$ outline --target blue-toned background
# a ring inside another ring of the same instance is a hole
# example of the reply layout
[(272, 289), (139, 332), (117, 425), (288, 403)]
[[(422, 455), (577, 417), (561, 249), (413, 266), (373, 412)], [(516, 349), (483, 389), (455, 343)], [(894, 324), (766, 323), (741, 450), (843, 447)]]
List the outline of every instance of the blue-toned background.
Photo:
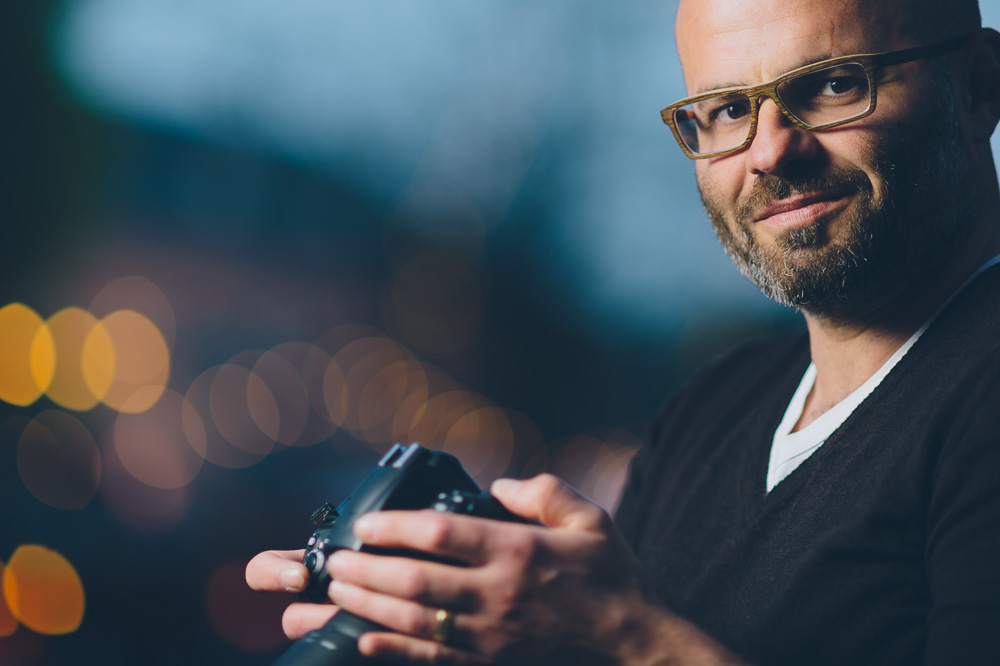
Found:
[[(270, 664), (284, 646), (277, 619), (286, 600), (249, 594), (242, 581), (242, 565), (262, 548), (301, 548), (310, 531), (309, 512), (321, 502), (341, 500), (393, 441), (417, 441), (456, 453), (484, 485), (495, 476), (555, 471), (604, 506), (613, 506), (627, 461), (664, 394), (711, 358), (748, 337), (799, 326), (796, 314), (767, 303), (728, 263), (701, 211), (691, 165), (659, 119), (659, 109), (684, 94), (672, 36), (675, 2), (312, 0), (39, 0), (8, 4), (2, 25), (4, 234), (0, 288), (0, 316), (0, 335), (1, 561), (7, 568), (0, 626), (0, 664)], [(3, 362), (22, 342), (27, 311), (54, 340), (50, 375), (36, 358), (37, 400), (5, 399), (23, 387)], [(983, 18), (994, 23), (1000, 7), (988, 6)]]

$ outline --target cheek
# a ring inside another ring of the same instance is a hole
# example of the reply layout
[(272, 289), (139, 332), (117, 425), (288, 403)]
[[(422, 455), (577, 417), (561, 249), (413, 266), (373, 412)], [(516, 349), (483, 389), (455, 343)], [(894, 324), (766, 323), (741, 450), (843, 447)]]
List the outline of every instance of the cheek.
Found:
[(735, 208), (740, 197), (744, 195), (750, 186), (749, 180), (745, 178), (746, 172), (742, 167), (742, 161), (737, 154), (716, 160), (702, 160), (696, 166), (696, 174), (699, 187), (704, 201), (711, 204), (714, 208), (731, 213)]

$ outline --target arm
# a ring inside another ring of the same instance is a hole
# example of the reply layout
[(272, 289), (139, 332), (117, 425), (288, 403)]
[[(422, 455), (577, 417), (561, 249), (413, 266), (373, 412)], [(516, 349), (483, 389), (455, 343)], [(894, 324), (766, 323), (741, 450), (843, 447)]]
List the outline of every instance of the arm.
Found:
[[(464, 567), (340, 550), (330, 559), (331, 599), (339, 606), (390, 627), (399, 633), (369, 633), (362, 637), (358, 649), (367, 656), (417, 663), (618, 664), (737, 664), (735, 659), (703, 632), (656, 604), (643, 584), (636, 560), (606, 513), (550, 476), (544, 475), (525, 482), (506, 480), (495, 483), (491, 491), (512, 511), (546, 526), (534, 527), (431, 512), (384, 512), (367, 516), (356, 523), (355, 534), (370, 546), (409, 548), (469, 563)], [(438, 609), (447, 609), (453, 618), (446, 646), (432, 641)]]

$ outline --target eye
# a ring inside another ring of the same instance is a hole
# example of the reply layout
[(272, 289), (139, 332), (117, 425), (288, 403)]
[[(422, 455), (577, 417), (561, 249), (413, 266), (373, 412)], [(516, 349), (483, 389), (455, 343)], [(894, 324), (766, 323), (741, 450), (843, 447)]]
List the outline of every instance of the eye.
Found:
[(725, 123), (738, 121), (746, 116), (750, 115), (750, 102), (746, 99), (723, 99), (717, 101), (715, 105), (709, 110), (708, 117), (710, 123), (720, 122)]
[(815, 94), (821, 96), (839, 96), (849, 94), (858, 90), (866, 84), (855, 77), (844, 76), (831, 78), (821, 82), (817, 82)]
[(733, 120), (739, 119), (749, 114), (748, 104), (744, 102), (740, 103), (734, 103), (726, 105), (720, 112), (720, 114), (725, 116), (726, 119)]

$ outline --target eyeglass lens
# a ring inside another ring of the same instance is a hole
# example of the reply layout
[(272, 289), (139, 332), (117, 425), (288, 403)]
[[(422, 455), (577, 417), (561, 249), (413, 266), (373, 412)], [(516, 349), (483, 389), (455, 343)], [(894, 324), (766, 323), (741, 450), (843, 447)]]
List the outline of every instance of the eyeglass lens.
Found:
[[(787, 111), (810, 129), (846, 120), (863, 115), (870, 109), (872, 99), (871, 88), (867, 72), (860, 64), (847, 63), (804, 74), (788, 79), (777, 86), (777, 96)], [(693, 153), (705, 155), (732, 149), (744, 143), (751, 132), (754, 111), (751, 99), (743, 93), (729, 93), (701, 100), (674, 110), (675, 124), (684, 142)]]

